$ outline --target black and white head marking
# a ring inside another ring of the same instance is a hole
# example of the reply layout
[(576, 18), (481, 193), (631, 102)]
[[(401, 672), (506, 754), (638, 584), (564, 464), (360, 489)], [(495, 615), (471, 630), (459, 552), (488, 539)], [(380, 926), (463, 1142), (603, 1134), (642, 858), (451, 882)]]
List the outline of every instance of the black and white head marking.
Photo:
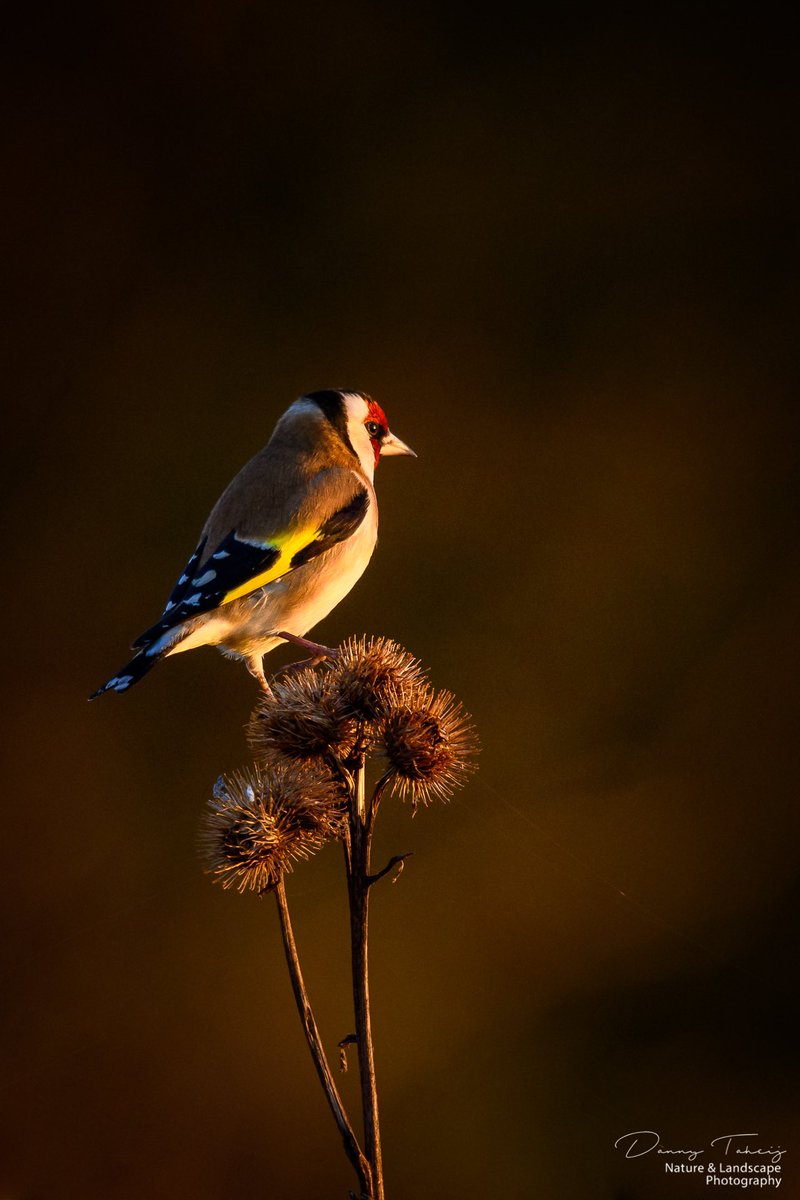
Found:
[(375, 461), (374, 449), (364, 425), (369, 413), (369, 398), (364, 393), (353, 390), (340, 390), (328, 389), (313, 392), (306, 395), (304, 399), (312, 401), (317, 405), (336, 430), (343, 442), (359, 461), (362, 469), (369, 479), (373, 480)]

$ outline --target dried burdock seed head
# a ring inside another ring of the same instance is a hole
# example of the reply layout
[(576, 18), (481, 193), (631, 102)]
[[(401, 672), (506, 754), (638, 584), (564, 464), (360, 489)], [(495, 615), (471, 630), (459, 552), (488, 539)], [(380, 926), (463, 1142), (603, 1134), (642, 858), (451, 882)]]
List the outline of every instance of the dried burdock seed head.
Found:
[(450, 692), (426, 689), (409, 702), (401, 699), (390, 710), (381, 724), (382, 740), (393, 776), (394, 789), (404, 798), (409, 797), (415, 808), (421, 803), (428, 804), (435, 798), (447, 800), (475, 768), (474, 758), (479, 749), (478, 737), (468, 715)]
[(268, 761), (281, 757), (308, 759), (324, 756), (329, 750), (338, 751), (352, 741), (353, 723), (326, 673), (307, 669), (298, 673), (277, 678), (271, 681), (272, 695), (264, 695), (259, 701), (250, 719), (247, 730), (249, 744), (257, 758)]
[(239, 773), (217, 780), (200, 835), (201, 849), (208, 873), (225, 888), (236, 886), (240, 892), (250, 889), (260, 891), (274, 887), (297, 859), (306, 858), (326, 841), (340, 836), (344, 830), (345, 816), (340, 790), (333, 777), (321, 771), (297, 764), (286, 764)]
[(337, 657), (327, 664), (327, 674), (345, 709), (360, 721), (375, 721), (385, 716), (394, 703), (407, 701), (412, 702), (427, 686), (424, 673), (417, 659), (396, 643), (386, 638), (350, 638), (339, 649)]

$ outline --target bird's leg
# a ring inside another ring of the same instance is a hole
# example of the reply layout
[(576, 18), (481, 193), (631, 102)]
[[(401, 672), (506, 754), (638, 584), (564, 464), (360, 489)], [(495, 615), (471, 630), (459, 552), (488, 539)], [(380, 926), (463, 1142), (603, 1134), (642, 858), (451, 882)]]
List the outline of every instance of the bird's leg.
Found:
[(263, 667), (263, 655), (254, 654), (246, 659), (247, 670), (255, 677), (260, 686), (267, 696), (272, 697), (273, 694), (265, 675)]
[(305, 650), (315, 662), (301, 665), (312, 665), (327, 658), (334, 658), (338, 656), (337, 650), (285, 631), (274, 631), (274, 636), (282, 639)]
[(311, 668), (328, 659), (338, 657), (339, 651), (286, 631), (273, 631), (273, 635), (305, 650), (311, 657), (288, 664), (280, 668), (274, 673), (275, 675), (292, 673)]

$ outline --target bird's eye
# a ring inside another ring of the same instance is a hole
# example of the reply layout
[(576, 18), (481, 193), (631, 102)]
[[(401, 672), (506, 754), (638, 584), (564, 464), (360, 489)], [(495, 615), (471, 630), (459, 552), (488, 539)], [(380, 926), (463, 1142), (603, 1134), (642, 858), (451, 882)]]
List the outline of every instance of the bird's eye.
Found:
[(365, 423), (365, 427), (368, 433), (371, 438), (376, 438), (382, 435), (383, 429), (379, 422), (373, 421), (369, 421)]

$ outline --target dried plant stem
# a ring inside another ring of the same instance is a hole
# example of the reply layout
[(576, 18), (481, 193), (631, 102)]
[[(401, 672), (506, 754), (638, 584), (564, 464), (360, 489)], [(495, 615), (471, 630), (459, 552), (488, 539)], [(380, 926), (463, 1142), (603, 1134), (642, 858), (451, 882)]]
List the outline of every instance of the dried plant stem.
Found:
[[(396, 883), (410, 852), (392, 855), (381, 870), (371, 873), (371, 845), (376, 817), (384, 795), (389, 791), (410, 799), (413, 810), (437, 797), (445, 801), (474, 767), (471, 761), (479, 747), (468, 716), (450, 692), (435, 692), (419, 662), (401, 647), (383, 638), (351, 639), (335, 651), (288, 633), (278, 635), (310, 651), (313, 661), (273, 679), (250, 718), (249, 735), (256, 760), (251, 769), (220, 778), (215, 785), (203, 837), (210, 872), (222, 886), (274, 892), (293, 993), (314, 1066), (360, 1186), (358, 1198), (350, 1191), (351, 1200), (385, 1200), (368, 974), (368, 912), (371, 887), (392, 873)], [(334, 839), (342, 842), (348, 890), (355, 1031), (339, 1041), (342, 1069), (346, 1070), (345, 1046), (356, 1043), (363, 1127), (357, 1137), (345, 1110), (327, 1060), (307, 994), (289, 916), (284, 878), (294, 863)], [(365, 777), (367, 758), (384, 771), (368, 794)], [(310, 670), (325, 657), (333, 660), (321, 671)]]
[(274, 890), (279, 914), (282, 938), (294, 996), (305, 1034), (316, 1070), (343, 1141), (345, 1151), (358, 1176), (363, 1196), (371, 1200), (376, 1200), (384, 1194), (373, 1189), (370, 1163), (360, 1147), (344, 1108), (327, 1060), (305, 986), (293, 933), (288, 907), (284, 880), (280, 879)]
[(364, 1149), (372, 1171), (374, 1200), (384, 1200), (384, 1193), (378, 1105), (371, 1025), (368, 974), (368, 904), (370, 884), (370, 851), (374, 810), (366, 801), (364, 761), (362, 757), (355, 771), (355, 804), (350, 807), (350, 849), (348, 879), (350, 907), (353, 992), (364, 1129)]

